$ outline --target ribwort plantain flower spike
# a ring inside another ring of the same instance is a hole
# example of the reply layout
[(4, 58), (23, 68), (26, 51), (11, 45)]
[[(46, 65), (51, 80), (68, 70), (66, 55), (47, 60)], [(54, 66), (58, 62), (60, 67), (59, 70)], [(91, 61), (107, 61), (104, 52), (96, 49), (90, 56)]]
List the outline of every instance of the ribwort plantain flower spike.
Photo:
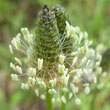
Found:
[[(72, 26), (69, 22), (66, 16), (65, 12), (61, 7), (57, 6), (52, 9), (52, 11), (46, 4), (40, 12), (37, 21), (35, 34), (31, 33), (28, 28), (22, 28), (20, 33), (18, 33), (16, 37), (14, 37), (10, 45), (9, 44), (10, 51), (13, 55), (15, 50), (16, 51), (20, 52), (19, 57), (15, 57), (15, 63), (10, 63), (10, 67), (14, 70), (15, 74), (11, 74), (12, 79), (16, 81), (22, 80), (23, 83), (21, 83), (21, 88), (27, 90), (33, 88), (35, 89), (36, 96), (40, 96), (43, 99), (45, 99), (45, 94), (48, 99), (46, 100), (51, 102), (51, 98), (54, 100), (59, 100), (63, 103), (67, 103), (70, 98), (75, 97), (75, 101), (77, 105), (81, 104), (81, 100), (77, 97), (77, 93), (79, 93), (79, 88), (83, 88), (81, 89), (84, 90), (86, 94), (89, 94), (91, 86), (90, 87), (91, 83), (96, 83), (97, 81), (97, 76), (103, 72), (101, 66), (100, 68), (101, 59), (102, 61), (102, 56), (95, 49), (91, 47), (93, 41), (89, 41), (87, 32), (82, 32), (78, 26)], [(85, 83), (90, 83), (90, 85), (85, 87)], [(23, 76), (25, 80), (20, 79)], [(64, 96), (65, 92), (68, 95)], [(59, 95), (59, 93), (61, 93), (61, 97)], [(47, 106), (49, 106), (49, 103), (47, 103)], [(57, 96), (61, 98), (58, 99)]]

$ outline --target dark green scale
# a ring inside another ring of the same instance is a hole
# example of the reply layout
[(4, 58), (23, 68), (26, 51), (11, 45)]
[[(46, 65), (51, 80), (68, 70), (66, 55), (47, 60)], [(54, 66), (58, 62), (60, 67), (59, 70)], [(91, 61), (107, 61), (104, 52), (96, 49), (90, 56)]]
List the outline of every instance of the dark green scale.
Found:
[(39, 17), (37, 23), (36, 34), (34, 43), (35, 51), (35, 55), (33, 55), (37, 58), (42, 58), (47, 61), (50, 62), (55, 62), (55, 61), (58, 57), (60, 51), (59, 47), (60, 41), (59, 33), (56, 20), (54, 12), (52, 11), (45, 5), (41, 12), (40, 11)]
[(58, 27), (59, 29), (60, 34), (63, 34), (65, 30), (66, 24), (65, 22), (69, 20), (67, 13), (66, 13), (64, 8), (59, 5), (58, 5), (54, 7), (53, 6), (53, 10), (55, 13), (56, 18)]
[(53, 10), (55, 13), (56, 18), (58, 27), (59, 29), (60, 37), (62, 46), (61, 46), (63, 53), (68, 54), (72, 52), (73, 50), (73, 38), (66, 38), (66, 30), (65, 32), (66, 25), (66, 21), (70, 22), (69, 21), (69, 18), (67, 13), (66, 12), (64, 8), (59, 5), (58, 5), (54, 7), (53, 6)]

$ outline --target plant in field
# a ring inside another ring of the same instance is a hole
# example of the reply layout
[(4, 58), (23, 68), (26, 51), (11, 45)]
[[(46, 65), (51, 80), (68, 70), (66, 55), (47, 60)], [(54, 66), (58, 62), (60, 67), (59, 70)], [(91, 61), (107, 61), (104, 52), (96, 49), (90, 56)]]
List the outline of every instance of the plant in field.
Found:
[(102, 73), (102, 68), (100, 67), (100, 63), (102, 58), (100, 54), (94, 49), (91, 47), (92, 41), (89, 41), (87, 32), (82, 32), (78, 26), (72, 26), (68, 21), (68, 17), (64, 10), (65, 9), (60, 6), (55, 6), (52, 10), (47, 6), (45, 5), (39, 14), (36, 26), (36, 31), (33, 35), (28, 29), (29, 28), (21, 28), (21, 32), (16, 35), (11, 42), (10, 46), (9, 44), (10, 52), (14, 55), (15, 51), (19, 52), (15, 58), (15, 63), (10, 62), (10, 66), (14, 71), (15, 72), (11, 74), (12, 79), (16, 81), (21, 82), (22, 80), (21, 87), (21, 88), (27, 90), (32, 88), (36, 89), (35, 90), (36, 95), (41, 97), (42, 99), (46, 99), (47, 101), (47, 108), (48, 110), (52, 110), (52, 103), (57, 102), (55, 101), (61, 102), (62, 107), (62, 110), (66, 110), (66, 104), (70, 99), (74, 97), (75, 99), (76, 104), (81, 104), (81, 101), (76, 94), (84, 90), (86, 94), (89, 94), (91, 90), (90, 87), (92, 83), (96, 83), (97, 81), (97, 76)]

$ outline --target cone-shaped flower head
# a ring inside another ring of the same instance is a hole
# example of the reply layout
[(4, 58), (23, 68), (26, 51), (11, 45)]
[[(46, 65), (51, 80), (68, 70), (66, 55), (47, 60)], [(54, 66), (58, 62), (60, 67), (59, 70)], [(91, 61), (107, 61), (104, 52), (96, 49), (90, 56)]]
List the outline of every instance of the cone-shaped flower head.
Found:
[[(39, 94), (41, 98), (44, 99), (46, 89), (48, 88), (48, 92), (52, 95), (53, 95), (53, 103), (55, 100), (59, 101), (58, 96), (60, 91), (62, 94), (60, 101), (64, 102), (65, 103), (74, 96), (75, 96), (77, 105), (81, 103), (79, 98), (77, 98), (77, 93), (79, 92), (79, 88), (82, 88), (86, 93), (87, 95), (90, 91), (90, 84), (92, 83), (96, 83), (97, 81), (97, 76), (102, 73), (102, 68), (100, 67), (100, 63), (102, 58), (100, 54), (93, 48), (91, 47), (92, 41), (89, 41), (87, 32), (82, 32), (79, 27), (72, 26), (72, 25), (67, 22), (69, 21), (65, 21), (65, 15), (62, 8), (58, 7), (59, 6), (56, 7), (52, 10), (45, 5), (41, 11), (38, 17), (35, 35), (31, 33), (28, 29), (29, 28), (22, 28), (20, 33), (15, 37), (13, 39), (10, 45), (9, 46), (11, 53), (14, 54), (14, 50), (16, 50), (22, 53), (20, 58), (20, 56), (15, 57), (15, 64), (10, 62), (10, 66), (13, 70), (15, 74), (11, 75), (12, 79), (18, 82), (23, 75), (25, 77), (22, 79), (25, 79), (21, 85), (21, 89), (26, 89), (35, 88), (35, 92), (38, 97)], [(66, 98), (65, 96), (66, 93)]]
[(55, 17), (55, 13), (49, 8), (48, 7), (46, 4), (43, 9), (40, 12), (37, 23), (36, 33), (34, 43), (35, 54), (35, 58), (43, 58), (44, 61), (46, 61), (47, 65), (50, 61), (51, 63), (55, 62), (58, 57), (59, 51), (59, 46), (60, 42), (59, 37), (59, 33), (57, 25), (57, 22)]

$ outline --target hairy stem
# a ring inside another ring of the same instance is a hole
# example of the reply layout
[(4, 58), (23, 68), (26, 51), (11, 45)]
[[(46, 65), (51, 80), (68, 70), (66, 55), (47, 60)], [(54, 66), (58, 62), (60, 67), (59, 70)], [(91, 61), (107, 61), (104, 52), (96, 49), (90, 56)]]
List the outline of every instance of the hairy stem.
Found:
[(66, 110), (66, 104), (62, 102), (61, 105), (61, 110)]
[[(62, 100), (61, 103), (61, 110), (66, 110), (66, 105)], [(65, 95), (64, 92), (61, 92), (61, 96), (64, 96), (62, 95), (66, 96)]]
[(46, 98), (47, 106), (47, 110), (52, 110), (52, 97), (48, 92), (49, 88), (47, 88), (46, 93)]
[(90, 107), (90, 110), (95, 110), (95, 101), (98, 94), (98, 90), (95, 90), (93, 95)]

